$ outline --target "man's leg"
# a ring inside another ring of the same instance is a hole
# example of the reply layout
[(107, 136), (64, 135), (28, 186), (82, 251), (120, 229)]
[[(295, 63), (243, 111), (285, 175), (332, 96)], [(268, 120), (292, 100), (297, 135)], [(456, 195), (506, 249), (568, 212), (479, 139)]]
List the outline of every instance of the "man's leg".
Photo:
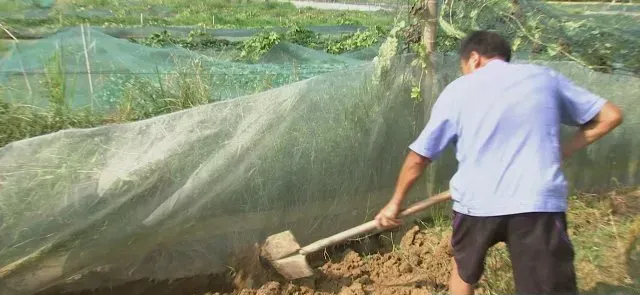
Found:
[(459, 276), (457, 265), (454, 258), (452, 258), (452, 268), (450, 280), (449, 285), (449, 294), (454, 295), (474, 295), (474, 289), (473, 285), (467, 283)]
[(577, 294), (577, 286), (574, 265), (574, 251), (566, 230), (566, 218), (564, 213), (526, 213), (511, 216), (508, 226), (507, 243), (511, 258), (516, 288), (516, 292), (523, 295), (532, 294)]
[(483, 274), (485, 258), (489, 248), (505, 238), (506, 234), (506, 219), (503, 217), (476, 217), (454, 212), (452, 226), (453, 230), (451, 243), (453, 250), (453, 267), (450, 280), (449, 292), (453, 295), (462, 295), (473, 294), (473, 287), (479, 280)]

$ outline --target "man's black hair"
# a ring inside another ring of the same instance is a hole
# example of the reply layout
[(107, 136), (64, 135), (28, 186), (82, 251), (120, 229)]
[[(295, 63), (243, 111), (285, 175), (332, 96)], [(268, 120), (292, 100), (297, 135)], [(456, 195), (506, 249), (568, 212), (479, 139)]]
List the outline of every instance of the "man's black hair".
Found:
[(482, 56), (489, 58), (499, 57), (508, 62), (511, 60), (511, 46), (509, 42), (500, 35), (494, 32), (486, 31), (475, 31), (471, 33), (462, 41), (458, 52), (461, 59), (465, 61), (469, 59), (472, 51), (475, 51)]

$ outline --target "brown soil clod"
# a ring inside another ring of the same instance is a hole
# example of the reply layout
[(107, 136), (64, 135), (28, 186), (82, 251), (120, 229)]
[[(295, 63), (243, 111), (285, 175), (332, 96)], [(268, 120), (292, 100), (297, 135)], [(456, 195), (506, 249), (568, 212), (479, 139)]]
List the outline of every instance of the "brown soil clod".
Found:
[(301, 279), (294, 282), (282, 282), (277, 285), (273, 282), (266, 283), (259, 288), (257, 293), (245, 293), (267, 295), (277, 290), (282, 294), (319, 295), (331, 294), (346, 295), (363, 295), (367, 294), (394, 295), (405, 294), (409, 295), (430, 294), (437, 291), (441, 291), (448, 281), (450, 270), (450, 235), (431, 230), (422, 230), (417, 226), (410, 229), (402, 238), (399, 245), (390, 245), (387, 250), (375, 254), (361, 253), (349, 248), (337, 253), (331, 253), (330, 258), (316, 268), (317, 275), (311, 278)]
[(281, 286), (279, 282), (273, 282), (273, 281), (265, 284), (257, 290), (256, 295), (280, 295), (281, 293)]

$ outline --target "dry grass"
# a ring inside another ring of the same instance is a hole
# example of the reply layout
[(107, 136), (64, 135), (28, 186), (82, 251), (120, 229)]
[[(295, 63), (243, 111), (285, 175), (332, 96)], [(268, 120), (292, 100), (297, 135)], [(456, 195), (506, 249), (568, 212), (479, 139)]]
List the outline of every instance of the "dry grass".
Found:
[[(303, 295), (354, 294), (375, 294), (380, 295), (395, 294), (447, 294), (446, 286), (450, 268), (450, 251), (448, 242), (451, 234), (450, 220), (446, 220), (448, 215), (441, 212), (408, 231), (397, 244), (392, 236), (397, 237), (398, 233), (387, 233), (383, 236), (363, 240), (369, 243), (367, 247), (352, 245), (342, 254), (340, 248), (329, 258), (319, 258), (318, 274), (315, 278), (302, 280), (295, 283), (255, 277), (260, 283), (247, 288), (239, 288), (232, 294), (299, 294)], [(568, 212), (569, 231), (576, 250), (576, 264), (579, 287), (582, 294), (640, 294), (640, 189), (618, 189), (603, 195), (580, 194), (570, 198), (570, 208)], [(509, 256), (505, 244), (499, 244), (491, 249), (487, 258), (484, 276), (478, 286), (476, 294), (514, 294), (515, 290)], [(121, 294), (122, 291), (104, 290), (101, 294)], [(219, 290), (207, 293), (188, 293), (193, 294), (213, 294)], [(257, 259), (247, 256), (252, 264)], [(255, 270), (260, 266), (248, 265)], [(118, 290), (129, 290), (125, 287)], [(173, 289), (180, 290), (180, 286)]]
[[(640, 248), (640, 189), (617, 189), (606, 195), (579, 194), (570, 198), (570, 208), (568, 212), (569, 233), (576, 250), (576, 259), (575, 264), (577, 272), (579, 289), (586, 294), (601, 294), (605, 293), (640, 294), (639, 270)], [(491, 249), (486, 264), (486, 273), (479, 286), (482, 294), (512, 294), (514, 290), (512, 271), (508, 253), (504, 244), (500, 244)]]
[[(424, 220), (404, 234), (398, 244), (388, 232), (380, 239), (383, 243), (377, 251), (356, 254), (357, 247), (352, 247), (342, 254), (336, 252), (334, 257), (326, 259), (324, 265), (318, 268), (319, 274), (313, 281), (314, 285), (301, 294), (446, 294), (451, 265), (450, 246), (451, 226), (446, 214), (441, 213)], [(640, 199), (640, 189), (618, 189), (603, 195), (580, 194), (570, 198), (570, 208), (568, 212), (569, 231), (576, 251), (575, 263), (578, 279), (578, 286), (582, 294), (640, 294)], [(486, 260), (484, 275), (477, 287), (476, 294), (514, 294), (515, 290), (509, 253), (505, 244), (501, 243), (491, 249)], [(266, 284), (258, 290), (244, 289), (239, 294), (277, 294), (262, 292), (273, 285)], [(290, 292), (284, 294), (299, 294)]]
[[(585, 194), (577, 194), (569, 199), (569, 210), (567, 214), (569, 229), (569, 234), (576, 250), (576, 258), (575, 263), (578, 279), (578, 288), (585, 294), (640, 294), (640, 188), (620, 188), (603, 195)], [(512, 294), (516, 291), (513, 281), (512, 269), (507, 248), (503, 242), (490, 249), (486, 262), (485, 273), (478, 286), (476, 294)], [(424, 231), (434, 232), (442, 232), (446, 235), (450, 235), (450, 227), (447, 220), (423, 225)]]

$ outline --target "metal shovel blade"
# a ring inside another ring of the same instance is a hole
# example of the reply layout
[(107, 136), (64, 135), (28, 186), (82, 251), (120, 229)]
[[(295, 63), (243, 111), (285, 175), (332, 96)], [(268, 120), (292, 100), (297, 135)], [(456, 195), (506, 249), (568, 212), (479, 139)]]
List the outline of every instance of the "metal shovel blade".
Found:
[(297, 254), (292, 256), (273, 261), (272, 262), (273, 267), (282, 275), (289, 280), (294, 280), (300, 278), (309, 277), (315, 275), (312, 269), (307, 262), (305, 255)]
[(269, 236), (266, 240), (261, 250), (261, 256), (271, 262), (285, 257), (295, 253), (299, 251), (301, 247), (295, 238), (291, 231), (286, 231), (280, 233)]

